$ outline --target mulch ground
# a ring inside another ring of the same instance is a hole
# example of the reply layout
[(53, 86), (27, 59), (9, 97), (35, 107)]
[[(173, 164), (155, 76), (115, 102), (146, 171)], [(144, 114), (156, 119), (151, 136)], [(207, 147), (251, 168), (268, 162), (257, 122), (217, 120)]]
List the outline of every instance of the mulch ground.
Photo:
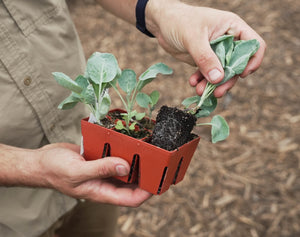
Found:
[[(184, 236), (211, 237), (220, 237), (224, 236), (239, 237), (249, 236), (292, 237), (300, 236), (300, 114), (299, 108), (300, 70), (300, 2), (296, 0), (264, 0), (234, 0), (230, 1), (220, 0), (203, 0), (202, 5), (235, 12), (250, 24), (267, 41), (268, 49), (262, 67), (255, 73), (244, 80), (240, 80), (237, 84), (226, 96), (219, 100), (218, 113), (226, 118), (231, 130), (230, 137), (224, 142), (217, 144), (211, 144), (208, 128), (196, 129), (195, 132), (201, 136), (201, 140), (184, 180), (160, 196), (155, 196), (139, 208), (121, 208), (121, 214), (118, 223), (118, 236), (129, 237), (180, 237)], [(160, 48), (154, 39), (150, 39), (140, 33), (133, 27), (107, 13), (92, 0), (69, 1), (71, 13), (80, 36), (87, 58), (95, 51), (114, 53), (121, 67), (134, 69), (138, 74), (154, 63), (162, 61), (174, 69), (174, 75), (170, 78), (160, 78), (147, 90), (158, 89), (161, 94), (160, 105), (168, 104), (174, 106), (179, 105), (184, 98), (194, 95), (194, 89), (188, 86), (188, 77), (195, 69), (173, 59)], [(114, 106), (121, 106), (121, 101), (115, 101)], [(197, 0), (188, 2), (200, 4)]]

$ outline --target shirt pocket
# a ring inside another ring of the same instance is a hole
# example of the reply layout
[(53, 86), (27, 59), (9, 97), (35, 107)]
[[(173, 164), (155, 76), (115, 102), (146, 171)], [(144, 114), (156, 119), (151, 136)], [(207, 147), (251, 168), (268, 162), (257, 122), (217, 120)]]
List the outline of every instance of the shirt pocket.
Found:
[(6, 0), (2, 0), (4, 5), (11, 16), (19, 28), (25, 36), (28, 36), (35, 31), (35, 30), (43, 25), (48, 23), (52, 18), (58, 14), (64, 1), (65, 0)]

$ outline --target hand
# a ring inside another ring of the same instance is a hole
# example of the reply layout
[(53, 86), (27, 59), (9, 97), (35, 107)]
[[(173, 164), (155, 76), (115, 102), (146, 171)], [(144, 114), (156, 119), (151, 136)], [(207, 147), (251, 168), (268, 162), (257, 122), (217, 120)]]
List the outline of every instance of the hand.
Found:
[[(211, 48), (209, 42), (217, 38), (222, 35), (227, 34), (234, 35), (236, 39), (246, 40), (253, 39), (257, 39), (260, 43), (260, 48), (254, 56), (252, 57), (244, 71), (240, 76), (245, 77), (259, 68), (263, 58), (266, 47), (264, 40), (249, 26), (238, 16), (230, 12), (222, 11), (210, 8), (191, 6), (178, 1), (173, 1), (166, 0), (164, 1), (150, 0), (146, 9), (146, 22), (148, 30), (156, 36), (160, 45), (174, 57), (191, 65), (195, 65), (199, 68), (190, 78), (189, 82), (191, 86), (196, 87), (197, 94), (201, 95), (205, 87), (207, 81), (214, 83), (218, 83), (224, 78), (224, 71), (217, 57)], [(226, 91), (233, 87), (239, 76), (237, 76), (215, 89), (214, 94), (217, 98), (224, 95)]]
[(71, 196), (75, 198), (86, 199), (93, 201), (124, 206), (131, 206), (135, 207), (140, 205), (146, 200), (151, 197), (151, 194), (141, 189), (134, 185), (125, 184), (108, 178), (114, 176), (123, 176), (128, 175), (130, 167), (126, 161), (120, 158), (110, 157), (93, 161), (85, 161), (83, 157), (79, 155), (79, 146), (66, 143), (58, 143), (44, 146), (43, 148), (37, 150), (37, 154), (40, 162), (40, 168), (43, 172), (47, 184), (46, 186), (56, 189), (67, 195)]

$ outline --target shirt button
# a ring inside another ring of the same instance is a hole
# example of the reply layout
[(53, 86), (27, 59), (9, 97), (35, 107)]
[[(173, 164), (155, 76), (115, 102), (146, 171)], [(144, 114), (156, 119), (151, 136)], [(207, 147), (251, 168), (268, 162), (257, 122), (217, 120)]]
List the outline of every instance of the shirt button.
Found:
[(23, 82), (25, 86), (29, 86), (30, 85), (32, 81), (31, 77), (26, 77), (23, 81)]

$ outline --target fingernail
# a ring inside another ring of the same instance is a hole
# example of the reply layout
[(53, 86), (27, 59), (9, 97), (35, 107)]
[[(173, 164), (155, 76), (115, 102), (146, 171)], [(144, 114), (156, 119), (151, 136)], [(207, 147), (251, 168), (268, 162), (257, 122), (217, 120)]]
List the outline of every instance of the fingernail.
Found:
[(117, 165), (116, 167), (116, 171), (119, 176), (124, 176), (128, 175), (128, 170), (125, 166), (121, 165)]
[(218, 69), (212, 69), (208, 74), (208, 76), (211, 82), (215, 82), (219, 80), (222, 74)]

